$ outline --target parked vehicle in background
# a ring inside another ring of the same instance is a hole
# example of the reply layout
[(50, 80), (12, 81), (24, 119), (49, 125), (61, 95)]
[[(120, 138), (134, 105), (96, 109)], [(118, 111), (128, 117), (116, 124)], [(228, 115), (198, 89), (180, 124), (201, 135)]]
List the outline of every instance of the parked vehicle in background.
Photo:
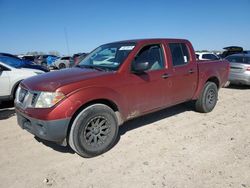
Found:
[(245, 55), (246, 54), (250, 54), (250, 50), (244, 50)]
[(75, 54), (73, 55), (74, 65), (78, 65), (80, 61), (81, 61), (89, 54), (87, 53), (77, 53), (79, 54)]
[[(36, 57), (34, 61), (36, 64), (46, 67), (48, 67), (59, 57), (52, 55), (40, 55), (36, 56)], [(49, 58), (49, 62), (48, 60)]]
[(54, 62), (53, 62), (51, 66), (54, 68), (58, 69), (62, 69), (72, 67), (73, 65), (73, 61), (72, 57), (68, 56), (64, 56), (66, 57), (62, 57), (58, 59)]
[(205, 52), (196, 52), (196, 58), (199, 60), (219, 60), (220, 58), (220, 57), (214, 54), (215, 53)]
[(24, 60), (31, 61), (29, 62), (34, 62), (34, 61), (36, 57), (37, 56), (29, 55), (23, 55), (21, 56), (17, 56), (20, 58)]
[(9, 56), (7, 57), (19, 58), (17, 56), (12, 54), (6, 53), (0, 53), (0, 56)]
[(38, 65), (35, 64), (30, 61), (24, 60), (21, 59), (15, 56), (8, 56), (0, 55), (0, 61), (10, 66), (13, 66), (17, 68), (27, 68), (41, 70), (45, 72), (49, 72), (49, 70), (45, 67)]
[(226, 50), (222, 53), (221, 57), (224, 58), (225, 58), (230, 55), (241, 53), (243, 53), (243, 48), (238, 46), (228, 46), (230, 47), (225, 47), (222, 49)]
[(18, 86), (21, 81), (26, 78), (37, 75), (38, 74), (44, 73), (43, 71), (39, 70), (23, 68), (15, 67), (15, 66), (4, 63), (0, 60), (0, 102), (6, 100), (11, 100), (15, 98), (15, 94)]
[(49, 68), (52, 67), (53, 63), (60, 58), (60, 57), (49, 55), (46, 60), (47, 61), (47, 65)]
[(18, 90), (17, 97), (15, 104), (18, 122), (20, 126), (40, 138), (64, 144), (68, 143), (72, 149), (82, 156), (87, 157), (92, 157), (100, 154), (111, 148), (115, 142), (118, 134), (119, 125), (128, 120), (164, 108), (188, 101), (195, 101), (195, 107), (197, 111), (205, 113), (212, 111), (217, 102), (218, 90), (227, 82), (229, 71), (229, 63), (223, 60), (219, 61), (196, 61), (195, 53), (190, 42), (186, 40), (170, 39), (146, 39), (142, 40), (133, 40), (110, 43), (98, 47), (85, 58), (74, 68), (51, 72), (45, 75), (40, 75), (34, 78), (22, 81)]
[(230, 74), (229, 79), (230, 83), (235, 84), (237, 84), (250, 85), (250, 54), (233, 54), (235, 55), (231, 55), (225, 58), (227, 60), (230, 62)]

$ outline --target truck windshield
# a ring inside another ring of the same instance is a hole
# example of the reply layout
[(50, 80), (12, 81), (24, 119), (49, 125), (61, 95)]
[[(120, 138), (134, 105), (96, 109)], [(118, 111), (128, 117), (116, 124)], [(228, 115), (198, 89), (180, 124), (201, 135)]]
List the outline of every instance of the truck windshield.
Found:
[(81, 67), (87, 67), (98, 68), (108, 70), (118, 70), (120, 66), (128, 56), (131, 51), (132, 51), (136, 44), (130, 42), (126, 43), (122, 42), (124, 43), (112, 43), (100, 46), (92, 52), (80, 62), (78, 66)]

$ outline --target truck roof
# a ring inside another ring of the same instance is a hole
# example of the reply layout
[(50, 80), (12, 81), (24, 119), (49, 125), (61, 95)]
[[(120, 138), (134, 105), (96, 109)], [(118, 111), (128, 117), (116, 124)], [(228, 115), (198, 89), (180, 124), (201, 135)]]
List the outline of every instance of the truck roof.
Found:
[(148, 38), (144, 39), (134, 39), (126, 40), (111, 42), (112, 43), (108, 43), (106, 44), (117, 43), (144, 43), (157, 42), (161, 41), (176, 42), (189, 42), (188, 40), (184, 39), (167, 38), (166, 38)]

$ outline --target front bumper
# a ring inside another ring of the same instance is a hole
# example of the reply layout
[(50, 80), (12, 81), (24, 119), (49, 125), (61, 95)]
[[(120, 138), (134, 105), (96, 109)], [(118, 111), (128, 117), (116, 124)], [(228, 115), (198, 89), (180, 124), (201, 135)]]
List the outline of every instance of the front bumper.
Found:
[(230, 73), (229, 79), (230, 83), (239, 84), (250, 85), (250, 74), (242, 73)]
[(69, 118), (56, 120), (41, 120), (33, 118), (32, 118), (28, 116), (16, 109), (17, 120), (19, 125), (21, 128), (26, 130), (32, 134), (42, 139), (55, 142), (61, 144), (66, 139), (68, 127), (70, 120)]

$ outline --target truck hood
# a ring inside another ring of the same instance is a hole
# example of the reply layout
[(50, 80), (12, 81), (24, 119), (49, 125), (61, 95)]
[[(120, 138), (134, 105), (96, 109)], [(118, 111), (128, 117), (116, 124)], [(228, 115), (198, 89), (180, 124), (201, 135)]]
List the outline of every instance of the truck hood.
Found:
[(97, 71), (99, 70), (80, 68), (71, 68), (67, 69), (61, 70), (47, 73), (35, 76), (36, 77), (29, 78), (22, 81), (22, 85), (28, 89), (34, 91), (48, 91), (53, 92), (57, 89), (66, 85), (79, 82), (82, 81), (92, 78), (97, 77), (108, 74), (110, 74), (113, 72)]

